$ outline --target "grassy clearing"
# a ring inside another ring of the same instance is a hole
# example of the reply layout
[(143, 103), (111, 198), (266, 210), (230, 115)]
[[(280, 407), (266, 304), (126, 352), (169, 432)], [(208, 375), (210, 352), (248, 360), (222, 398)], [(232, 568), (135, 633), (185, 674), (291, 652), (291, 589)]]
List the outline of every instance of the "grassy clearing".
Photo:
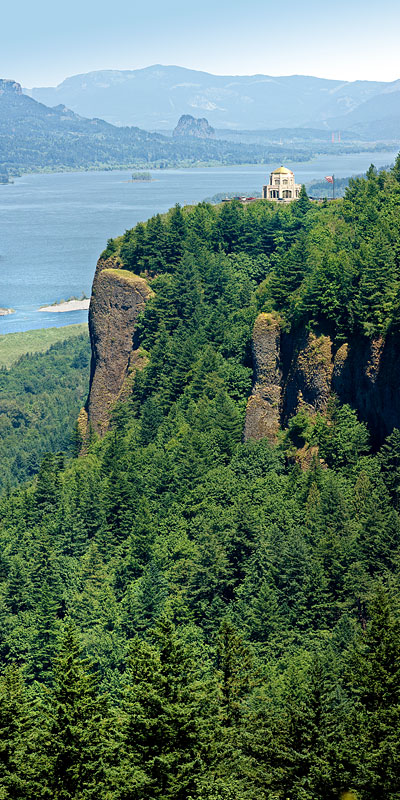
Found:
[(61, 327), (53, 327), (6, 334), (0, 336), (0, 367), (6, 367), (8, 368), (22, 356), (28, 353), (44, 352), (49, 349), (51, 345), (57, 342), (64, 341), (72, 337), (88, 331), (88, 327), (86, 323), (82, 323)]

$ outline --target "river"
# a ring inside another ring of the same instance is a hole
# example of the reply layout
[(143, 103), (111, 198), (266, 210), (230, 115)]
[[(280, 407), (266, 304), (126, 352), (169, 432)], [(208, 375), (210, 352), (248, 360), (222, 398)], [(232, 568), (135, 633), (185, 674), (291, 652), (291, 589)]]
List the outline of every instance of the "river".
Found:
[[(116, 236), (158, 212), (164, 212), (176, 203), (192, 204), (222, 192), (244, 194), (252, 193), (268, 181), (268, 174), (278, 164), (182, 169), (154, 170), (152, 182), (131, 183), (129, 171), (108, 171), (25, 175), (9, 185), (0, 185), (0, 307), (14, 308), (16, 313), (0, 318), (0, 334), (37, 328), (59, 326), (85, 321), (88, 312), (47, 313), (37, 311), (38, 307), (85, 293), (89, 296), (96, 262), (109, 237)], [(333, 173), (338, 178), (364, 172), (372, 161), (377, 167), (393, 163), (398, 151), (320, 157), (310, 162), (287, 164), (294, 172), (297, 183), (307, 183)]]

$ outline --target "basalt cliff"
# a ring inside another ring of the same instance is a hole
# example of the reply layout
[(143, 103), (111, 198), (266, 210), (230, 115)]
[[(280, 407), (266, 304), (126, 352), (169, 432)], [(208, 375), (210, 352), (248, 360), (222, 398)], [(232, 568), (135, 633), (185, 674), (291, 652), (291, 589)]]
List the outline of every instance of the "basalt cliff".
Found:
[(207, 118), (194, 118), (192, 115), (186, 114), (181, 116), (176, 126), (173, 131), (173, 137), (193, 137), (203, 139), (215, 138), (215, 130), (209, 124)]
[[(400, 427), (400, 343), (397, 337), (370, 339), (358, 337), (336, 349), (329, 335), (304, 330), (288, 333), (282, 331), (279, 318), (272, 314), (262, 313), (256, 318), (252, 340), (253, 368), (253, 389), (247, 404), (243, 440), (267, 438), (272, 443), (276, 441), (279, 428), (286, 426), (290, 418), (303, 408), (310, 413), (324, 413), (331, 395), (356, 409), (360, 419), (368, 424), (374, 445), (378, 446), (395, 427)], [(90, 390), (86, 406), (80, 416), (81, 431), (86, 432), (88, 423), (100, 437), (108, 430), (111, 412), (117, 401), (127, 399), (136, 371), (145, 365), (146, 359), (139, 347), (136, 332), (136, 320), (153, 292), (144, 279), (118, 267), (111, 259), (99, 260), (96, 270), (90, 307), (89, 322), (92, 351)]]
[(336, 349), (330, 337), (324, 334), (302, 330), (292, 333), (286, 333), (281, 330), (279, 320), (271, 314), (259, 314), (254, 325), (252, 344), (254, 372), (252, 393), (247, 404), (244, 435), (245, 440), (267, 438), (274, 443), (280, 426), (285, 426), (290, 418), (303, 408), (311, 413), (322, 413), (326, 410), (329, 398), (334, 394), (343, 403), (347, 403), (357, 410), (360, 419), (368, 424), (374, 446), (379, 446), (395, 427), (400, 428), (400, 344), (399, 336), (371, 339), (356, 337)]
[(100, 436), (106, 432), (109, 426), (111, 412), (117, 401), (126, 399), (136, 371), (144, 366), (145, 358), (139, 349), (135, 333), (137, 320), (152, 292), (145, 280), (129, 271), (119, 268), (117, 263), (110, 259), (100, 259), (96, 268), (89, 311), (89, 327), (92, 351), (90, 385), (87, 403), (80, 415), (79, 422), (80, 431), (84, 436), (89, 425)]
[[(278, 433), (300, 409), (312, 415), (325, 412), (333, 396), (357, 411), (359, 419), (368, 425), (373, 447), (379, 447), (394, 428), (400, 428), (400, 335), (396, 315), (398, 311), (393, 299), (397, 290), (397, 274), (394, 267), (387, 280), (391, 292), (382, 299), (382, 276), (363, 272), (351, 295), (356, 324), (342, 324), (340, 335), (332, 336), (328, 331), (339, 330), (332, 323), (332, 300), (324, 298), (322, 306), (317, 293), (306, 300), (315, 310), (308, 315), (307, 304), (298, 319), (307, 320), (298, 327), (289, 329), (290, 319), (283, 321), (278, 312), (260, 313), (256, 318), (252, 336), (253, 384), (246, 411), (243, 435), (244, 440), (277, 440)], [(215, 271), (220, 270), (218, 290), (231, 315), (220, 317), (203, 300), (215, 277), (199, 273), (192, 281), (189, 272), (168, 272), (168, 258), (181, 259), (185, 246), (186, 227), (193, 223), (195, 214), (199, 214), (196, 231), (202, 229), (204, 212), (208, 214), (209, 236), (219, 236), (218, 231), (226, 228), (227, 235), (237, 220), (235, 215), (243, 214), (242, 225), (248, 220), (242, 208), (224, 206), (218, 211), (202, 208), (183, 214), (177, 207), (164, 219), (154, 220), (150, 233), (135, 229), (124, 236), (123, 247), (117, 241), (106, 252), (110, 257), (100, 258), (95, 272), (89, 316), (92, 359), (89, 397), (78, 422), (83, 435), (91, 428), (101, 436), (108, 430), (112, 411), (116, 403), (128, 397), (135, 374), (146, 364), (146, 355), (141, 349), (136, 329), (139, 315), (154, 292), (148, 282), (132, 270), (157, 278), (158, 270), (168, 275), (167, 283), (156, 284), (162, 310), (172, 301), (168, 281), (172, 282), (176, 298), (183, 293), (182, 308), (176, 310), (183, 324), (197, 306), (200, 320), (210, 314), (205, 337), (217, 322), (222, 329), (228, 318), (236, 324), (233, 312), (240, 310), (242, 301), (235, 297), (234, 290), (243, 278), (228, 261), (221, 266), (216, 262)], [(386, 275), (393, 253), (392, 244), (385, 249), (382, 243), (382, 257), (378, 245), (370, 252), (383, 261)], [(315, 280), (332, 280), (316, 268)], [(391, 324), (378, 323), (383, 309)], [(374, 336), (361, 335), (363, 330), (376, 330)], [(248, 366), (247, 349), (242, 356), (244, 366)], [(353, 281), (356, 268), (355, 264), (348, 273)], [(244, 335), (249, 340), (252, 330), (246, 327)], [(265, 206), (259, 206), (256, 213), (265, 213)], [(236, 344), (229, 344), (234, 359)], [(392, 331), (384, 337), (378, 330)], [(228, 281), (226, 295), (222, 278)], [(160, 326), (164, 311), (158, 311)], [(157, 248), (151, 238), (157, 234)], [(298, 306), (305, 302), (299, 294)], [(279, 267), (285, 277), (283, 261)], [(358, 334), (342, 333), (357, 330)], [(340, 276), (334, 260), (338, 281)], [(159, 244), (160, 252), (154, 255)], [(321, 215), (329, 212), (321, 209)]]

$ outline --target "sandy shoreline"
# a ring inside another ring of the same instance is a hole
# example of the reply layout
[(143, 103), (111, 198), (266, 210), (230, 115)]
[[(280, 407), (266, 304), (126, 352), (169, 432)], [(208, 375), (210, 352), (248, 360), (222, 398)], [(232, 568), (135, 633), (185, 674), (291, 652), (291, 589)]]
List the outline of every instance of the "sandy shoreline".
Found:
[(45, 312), (58, 313), (74, 311), (85, 310), (89, 308), (90, 301), (88, 298), (83, 300), (71, 300), (53, 305), (47, 306), (43, 306), (38, 309), (38, 312)]

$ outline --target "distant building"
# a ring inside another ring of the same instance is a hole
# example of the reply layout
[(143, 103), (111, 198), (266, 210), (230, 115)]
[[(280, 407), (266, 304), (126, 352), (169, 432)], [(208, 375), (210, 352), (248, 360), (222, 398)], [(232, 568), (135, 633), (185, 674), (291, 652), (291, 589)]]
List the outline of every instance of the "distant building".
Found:
[(290, 170), (282, 166), (270, 173), (270, 184), (263, 186), (262, 193), (263, 199), (285, 202), (289, 202), (299, 197), (301, 185), (295, 183), (294, 173)]

